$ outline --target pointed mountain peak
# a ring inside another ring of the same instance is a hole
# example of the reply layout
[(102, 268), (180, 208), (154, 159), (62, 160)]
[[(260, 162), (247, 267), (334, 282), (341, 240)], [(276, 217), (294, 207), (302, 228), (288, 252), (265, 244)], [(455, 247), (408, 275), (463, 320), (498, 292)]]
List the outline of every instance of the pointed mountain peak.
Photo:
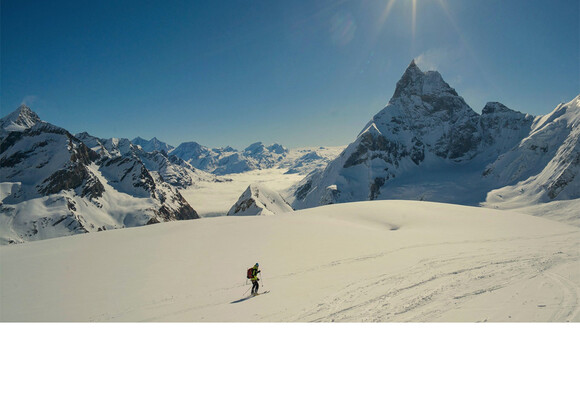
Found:
[(424, 74), (422, 70), (418, 67), (415, 61), (415, 59), (413, 59), (410, 63), (405, 71), (404, 75), (407, 74), (409, 75), (413, 73), (418, 74)]
[(417, 65), (414, 59), (413, 59), (398, 82), (391, 101), (398, 99), (403, 96), (423, 96), (428, 95), (432, 96), (443, 95), (450, 95), (457, 96), (456, 91), (445, 82), (439, 72), (435, 71), (431, 71), (423, 72)]
[(38, 116), (33, 110), (24, 103), (22, 103), (14, 113), (18, 113), (19, 117), (24, 118), (36, 119), (36, 121), (40, 121), (39, 117)]
[(37, 123), (41, 121), (38, 115), (33, 111), (25, 104), (23, 103), (14, 111), (0, 120), (0, 128), (9, 131), (22, 131), (29, 128), (33, 126)]
[(405, 71), (402, 77), (397, 83), (395, 92), (392, 98), (394, 99), (400, 97), (404, 94), (412, 94), (416, 95), (421, 93), (424, 78), (424, 74), (419, 68), (416, 64), (414, 58)]

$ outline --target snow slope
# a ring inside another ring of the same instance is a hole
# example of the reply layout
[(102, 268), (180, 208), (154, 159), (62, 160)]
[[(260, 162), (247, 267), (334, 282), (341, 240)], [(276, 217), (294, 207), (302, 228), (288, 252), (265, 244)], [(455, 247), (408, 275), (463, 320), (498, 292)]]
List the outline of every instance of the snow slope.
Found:
[[(580, 198), (578, 199), (570, 200), (554, 201), (546, 203), (526, 206), (519, 208), (513, 208), (512, 210), (516, 212), (532, 215), (560, 222), (580, 228)], [(495, 209), (502, 209), (498, 207)]]
[[(402, 201), (373, 201), (326, 206), (269, 217), (223, 217), (184, 221), (27, 243), (0, 248), (1, 321), (56, 321), (267, 322), (466, 321), (471, 322), (484, 321), (580, 321), (580, 228), (513, 212), (438, 203)], [(260, 261), (263, 277), (261, 290), (270, 290), (267, 294), (245, 300), (249, 286), (245, 282), (245, 270), (256, 261)]]

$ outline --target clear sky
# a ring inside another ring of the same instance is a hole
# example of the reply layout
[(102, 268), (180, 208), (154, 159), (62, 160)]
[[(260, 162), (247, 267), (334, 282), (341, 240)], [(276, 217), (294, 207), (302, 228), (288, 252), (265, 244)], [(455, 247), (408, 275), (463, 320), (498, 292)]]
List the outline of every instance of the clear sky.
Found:
[(487, 101), (498, 101), (516, 110), (533, 114), (548, 114), (559, 102), (567, 102), (580, 93), (580, 2), (576, 0), (233, 0), (210, 1), (152, 0), (49, 1), (1, 0), (1, 117), (25, 102), (45, 120), (75, 132), (87, 131), (96, 137), (158, 138), (174, 145), (191, 140), (212, 147), (230, 145), (239, 149), (257, 141), (282, 143), (288, 147), (349, 144), (368, 120), (388, 102), (401, 75), (414, 57), (422, 70), (437, 69), (477, 113)]

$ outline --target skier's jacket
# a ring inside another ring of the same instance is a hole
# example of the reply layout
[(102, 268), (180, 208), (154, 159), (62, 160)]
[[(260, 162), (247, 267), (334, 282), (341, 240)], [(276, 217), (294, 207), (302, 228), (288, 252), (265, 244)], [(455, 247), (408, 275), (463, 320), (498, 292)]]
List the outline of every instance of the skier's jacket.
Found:
[(258, 276), (258, 273), (260, 273), (260, 269), (259, 271), (258, 268), (254, 266), (254, 267), (248, 269), (247, 276), (251, 281), (255, 281), (259, 280), (257, 276)]

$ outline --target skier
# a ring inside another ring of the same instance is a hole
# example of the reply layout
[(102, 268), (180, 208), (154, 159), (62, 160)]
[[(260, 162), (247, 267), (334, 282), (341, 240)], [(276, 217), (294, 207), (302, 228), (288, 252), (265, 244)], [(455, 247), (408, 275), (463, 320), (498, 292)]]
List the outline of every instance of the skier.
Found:
[(258, 290), (259, 286), (258, 282), (259, 280), (258, 275), (261, 271), (259, 269), (259, 263), (257, 263), (251, 268), (251, 276), (250, 280), (251, 280), (253, 285), (252, 288), (251, 295), (253, 296), (257, 294), (258, 294)]

